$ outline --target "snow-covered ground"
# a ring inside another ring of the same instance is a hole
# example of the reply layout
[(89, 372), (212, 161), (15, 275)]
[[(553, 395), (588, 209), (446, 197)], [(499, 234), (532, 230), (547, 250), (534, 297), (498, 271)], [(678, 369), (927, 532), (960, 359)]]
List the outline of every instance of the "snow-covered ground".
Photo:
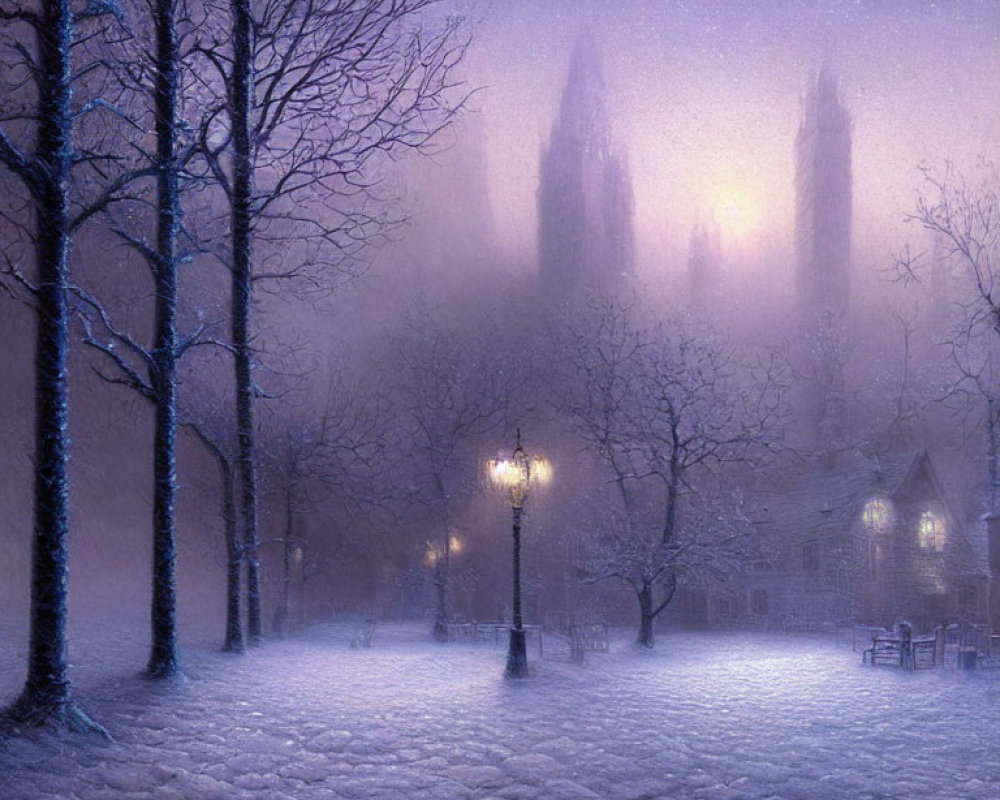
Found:
[[(74, 683), (81, 703), (114, 734), (113, 744), (72, 736), (15, 739), (0, 748), (0, 798), (74, 800), (308, 798), (540, 798), (803, 799), (921, 798), (994, 800), (1000, 796), (1000, 675), (938, 671), (914, 673), (860, 667), (858, 656), (825, 640), (733, 635), (663, 634), (654, 653), (636, 652), (623, 632), (608, 654), (592, 654), (581, 668), (551, 650), (543, 661), (531, 650), (535, 676), (519, 683), (503, 680), (504, 648), (480, 644), (433, 645), (425, 628), (379, 626), (371, 650), (349, 648), (351, 625), (318, 626), (301, 639), (271, 643), (242, 658), (223, 655), (210, 646), (187, 646), (184, 662), (190, 680), (176, 687), (153, 686), (136, 676), (145, 650), (140, 636), (74, 647)], [(23, 680), (23, 647), (7, 640), (0, 652), (0, 703), (12, 700)]]

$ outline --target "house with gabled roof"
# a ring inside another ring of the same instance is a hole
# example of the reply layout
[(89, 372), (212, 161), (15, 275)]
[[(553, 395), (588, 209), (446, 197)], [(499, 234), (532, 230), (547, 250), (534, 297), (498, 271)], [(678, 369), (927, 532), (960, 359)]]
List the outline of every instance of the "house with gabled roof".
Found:
[(764, 558), (750, 566), (735, 590), (707, 597), (707, 622), (712, 625), (743, 624), (776, 629), (828, 629), (843, 622), (888, 625), (903, 619), (923, 630), (948, 622), (987, 622), (988, 575), (979, 553), (950, 504), (927, 451), (867, 453), (844, 449), (798, 467), (794, 474), (783, 476), (763, 503), (767, 510), (760, 526), (766, 545)]

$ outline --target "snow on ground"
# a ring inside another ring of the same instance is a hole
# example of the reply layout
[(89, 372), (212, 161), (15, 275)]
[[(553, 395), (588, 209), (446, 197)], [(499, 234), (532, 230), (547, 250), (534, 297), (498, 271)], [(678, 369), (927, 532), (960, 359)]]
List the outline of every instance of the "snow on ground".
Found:
[[(304, 638), (268, 644), (244, 657), (226, 656), (207, 643), (185, 649), (186, 683), (169, 687), (151, 685), (137, 676), (145, 645), (137, 636), (74, 649), (74, 683), (79, 700), (115, 736), (112, 744), (72, 735), (9, 740), (0, 750), (0, 798), (86, 800), (273, 798), (277, 800), (471, 798), (741, 800), (752, 798), (824, 800), (903, 798), (993, 800), (1000, 796), (1000, 674), (931, 671), (911, 673), (861, 667), (859, 656), (822, 639), (789, 639), (741, 634), (664, 634), (653, 654), (633, 650), (623, 632), (608, 654), (589, 654), (586, 666), (573, 665), (551, 645), (543, 661), (532, 647), (533, 678), (518, 683), (503, 680), (504, 647), (480, 644), (434, 645), (425, 628), (380, 625), (370, 650), (349, 648), (352, 625), (317, 626)], [(6, 639), (0, 653), (0, 702), (12, 701), (23, 678), (23, 648)]]

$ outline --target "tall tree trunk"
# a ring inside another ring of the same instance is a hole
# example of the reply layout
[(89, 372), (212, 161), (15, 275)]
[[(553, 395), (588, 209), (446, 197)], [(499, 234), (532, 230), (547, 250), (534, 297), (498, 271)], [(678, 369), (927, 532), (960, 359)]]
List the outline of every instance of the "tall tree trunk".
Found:
[(432, 633), (435, 640), (443, 643), (448, 641), (447, 585), (448, 579), (446, 570), (443, 563), (443, 558), (438, 556), (435, 561), (434, 574), (434, 583), (436, 595), (436, 610), (435, 621)]
[(637, 591), (637, 595), (640, 611), (640, 622), (637, 640), (637, 645), (648, 648), (653, 648), (655, 643), (654, 628), (655, 617), (653, 606), (653, 586), (644, 582)]
[(987, 400), (988, 426), (988, 473), (989, 479), (987, 505), (987, 513), (1000, 513), (1000, 398), (990, 396)]
[(222, 648), (224, 652), (242, 653), (244, 649), (240, 608), (241, 573), (242, 569), (242, 550), (239, 539), (236, 505), (234, 472), (231, 460), (227, 457), (222, 448), (195, 423), (188, 422), (187, 425), (216, 460), (220, 472), (221, 492), (221, 516), (224, 527), (224, 535), (227, 551), (226, 622), (224, 643)]
[(277, 617), (277, 632), (279, 636), (287, 635), (289, 620), (291, 587), (292, 577), (291, 573), (293, 548), (293, 526), (294, 522), (293, 493), (292, 487), (288, 485), (285, 490), (285, 529), (283, 541), (283, 558), (282, 595)]
[(448, 626), (450, 619), (448, 604), (450, 585), (450, 509), (448, 503), (448, 496), (441, 472), (435, 472), (435, 478), (436, 488), (442, 505), (443, 513), (442, 525), (443, 535), (443, 546), (435, 552), (434, 575), (434, 584), (436, 592), (436, 612), (435, 621), (432, 633), (435, 640), (443, 643), (448, 641)]
[(244, 649), (240, 609), (240, 601), (242, 558), (242, 552), (239, 541), (235, 499), (235, 485), (232, 467), (220, 450), (218, 457), (222, 478), (223, 495), (222, 500), (222, 513), (225, 529), (225, 538), (227, 549), (227, 582), (226, 627), (223, 648), (225, 652), (241, 653)]
[(450, 621), (450, 615), (448, 606), (450, 583), (450, 535), (446, 524), (441, 552), (436, 555), (434, 578), (437, 602), (436, 617), (433, 632), (434, 638), (440, 642), (446, 642), (448, 638), (448, 625)]
[(30, 635), (27, 677), (23, 692), (7, 713), (12, 722), (35, 726), (50, 725), (104, 732), (73, 703), (68, 675), (66, 627), (69, 571), (68, 566), (68, 391), (67, 368), (69, 319), (67, 297), (71, 245), (69, 179), (72, 155), (71, 70), (72, 14), (68, 0), (46, 0), (41, 8), (42, 26), (37, 30), (39, 99), (35, 157), (42, 174), (33, 190), (36, 228), (36, 254), (38, 275), (36, 351), (34, 517)]
[(673, 537), (677, 521), (677, 508), (680, 479), (680, 467), (679, 454), (680, 446), (678, 424), (675, 420), (671, 425), (671, 449), (667, 487), (667, 495), (665, 501), (665, 511), (661, 542), (665, 547), (669, 544)]
[(231, 124), (233, 141), (232, 168), (232, 340), (234, 351), (238, 453), (237, 460), (240, 475), (243, 542), (247, 582), (247, 638), (250, 645), (259, 644), (262, 634), (257, 518), (257, 499), (254, 442), (253, 405), (254, 401), (253, 356), (250, 339), (252, 300), (253, 233), (252, 226), (254, 170), (251, 134), (254, 92), (253, 27), (249, 0), (231, 0), (234, 44), (231, 95)]
[[(676, 593), (678, 581), (676, 572), (670, 572), (666, 579), (658, 583), (644, 581), (636, 591), (640, 609), (640, 623), (637, 638), (637, 644), (644, 647), (650, 648), (654, 647), (655, 641), (654, 627), (656, 618), (669, 605)], [(655, 586), (663, 586), (663, 593), (658, 605), (654, 605)]]
[(157, 45), (154, 102), (156, 114), (157, 160), (157, 261), (155, 271), (156, 306), (155, 343), (152, 355), (155, 367), (151, 376), (155, 408), (153, 521), (154, 525), (153, 569), (151, 615), (152, 643), (147, 670), (148, 677), (159, 679), (175, 676), (179, 671), (177, 648), (175, 566), (176, 558), (175, 527), (176, 480), (176, 368), (177, 236), (180, 216), (179, 185), (175, 150), (178, 82), (177, 71), (178, 56), (175, 25), (175, 0), (157, 0), (155, 11)]

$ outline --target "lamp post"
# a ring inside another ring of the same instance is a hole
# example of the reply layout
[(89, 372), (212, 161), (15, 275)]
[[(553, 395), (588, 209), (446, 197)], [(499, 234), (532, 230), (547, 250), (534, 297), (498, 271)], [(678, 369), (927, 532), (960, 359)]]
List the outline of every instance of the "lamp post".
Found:
[(509, 678), (520, 678), (528, 676), (526, 640), (522, 617), (520, 566), (522, 509), (528, 493), (529, 486), (547, 483), (551, 473), (548, 463), (539, 456), (529, 456), (522, 446), (518, 429), (516, 446), (510, 459), (494, 459), (487, 463), (489, 477), (495, 488), (508, 491), (513, 517), (513, 616), (505, 674)]

